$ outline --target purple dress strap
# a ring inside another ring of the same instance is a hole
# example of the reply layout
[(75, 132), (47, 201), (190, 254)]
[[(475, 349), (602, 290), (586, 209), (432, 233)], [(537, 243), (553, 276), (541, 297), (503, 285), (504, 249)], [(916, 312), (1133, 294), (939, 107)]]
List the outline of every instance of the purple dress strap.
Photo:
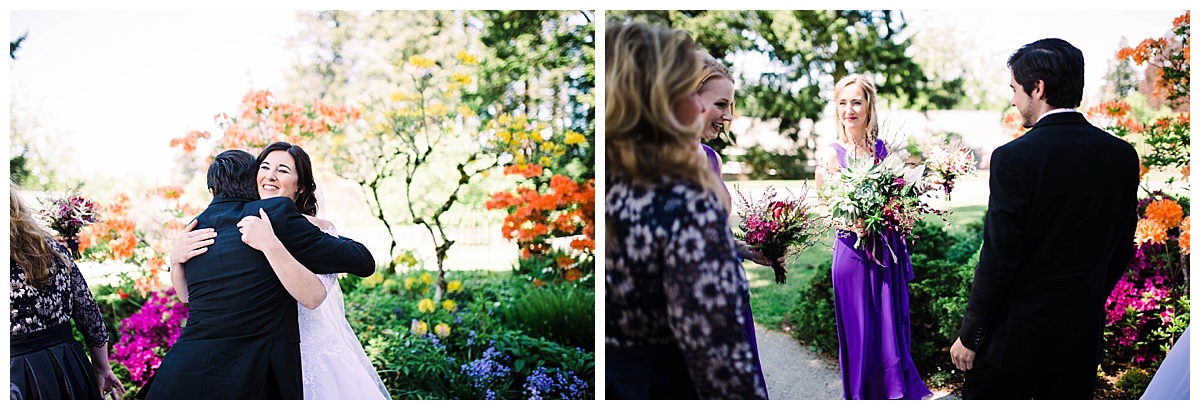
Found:
[[(846, 148), (836, 141), (830, 144), (837, 154), (839, 165), (843, 168), (847, 166), (846, 157), (847, 152)], [(884, 158), (888, 155), (887, 145), (880, 139), (876, 138), (875, 151), (875, 158), (878, 160)]]

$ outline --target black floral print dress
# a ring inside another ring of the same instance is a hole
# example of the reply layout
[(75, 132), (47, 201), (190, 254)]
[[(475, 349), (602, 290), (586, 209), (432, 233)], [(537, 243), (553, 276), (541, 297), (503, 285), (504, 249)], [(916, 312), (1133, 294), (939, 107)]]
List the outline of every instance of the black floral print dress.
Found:
[[(80, 271), (73, 261), (66, 264), (52, 257), (48, 268), (53, 270), (51, 284), (39, 290), (25, 282), (26, 274), (10, 257), (10, 398), (31, 399), (100, 399), (99, 388), (89, 360), (81, 345), (73, 339), (70, 324), (72, 319), (89, 347), (104, 346), (108, 341), (108, 333), (99, 308)], [(70, 259), (67, 249), (56, 241), (47, 238), (47, 244), (56, 252)]]
[(764, 399), (767, 390), (756, 375), (760, 370), (751, 346), (743, 334), (742, 309), (747, 302), (748, 284), (740, 268), (726, 212), (717, 197), (691, 182), (665, 177), (645, 186), (612, 179), (607, 180), (606, 206), (605, 307), (606, 399)]

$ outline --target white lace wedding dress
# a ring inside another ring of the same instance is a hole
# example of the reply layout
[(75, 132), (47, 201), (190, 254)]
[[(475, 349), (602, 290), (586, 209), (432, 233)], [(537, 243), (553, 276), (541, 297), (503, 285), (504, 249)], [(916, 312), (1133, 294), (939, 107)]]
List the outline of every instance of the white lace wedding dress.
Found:
[(301, 341), (303, 380), (303, 395), (305, 400), (316, 399), (354, 400), (362, 399), (390, 400), (390, 396), (345, 317), (343, 296), (337, 281), (337, 274), (317, 274), (327, 291), (327, 297), (318, 308), (310, 310), (297, 303)]

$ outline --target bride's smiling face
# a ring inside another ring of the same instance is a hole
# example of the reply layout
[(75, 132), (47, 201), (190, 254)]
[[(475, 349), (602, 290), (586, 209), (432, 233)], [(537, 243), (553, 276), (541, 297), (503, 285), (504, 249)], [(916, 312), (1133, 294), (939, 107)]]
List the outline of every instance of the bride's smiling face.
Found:
[(280, 150), (270, 152), (259, 166), (257, 177), (257, 185), (260, 198), (264, 199), (282, 196), (294, 199), (298, 185), (298, 178), (294, 159), (288, 152)]
[(857, 84), (848, 84), (837, 97), (837, 114), (840, 122), (848, 131), (852, 129), (865, 129), (867, 122), (868, 104), (866, 96), (861, 86)]

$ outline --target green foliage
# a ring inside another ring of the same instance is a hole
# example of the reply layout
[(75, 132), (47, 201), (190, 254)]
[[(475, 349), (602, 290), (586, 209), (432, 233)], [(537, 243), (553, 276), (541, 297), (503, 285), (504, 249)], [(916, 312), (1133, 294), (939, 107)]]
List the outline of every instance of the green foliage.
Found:
[[(914, 227), (913, 236), (920, 238), (910, 240), (910, 256), (915, 278), (909, 285), (910, 318), (912, 343), (911, 348), (914, 363), (934, 385), (948, 381), (951, 377), (947, 349), (954, 341), (965, 307), (981, 242), (982, 220), (949, 230), (929, 221), (921, 221)], [(793, 336), (813, 350), (820, 352), (837, 352), (838, 346), (832, 284), (829, 274), (816, 274), (811, 277), (807, 288), (801, 290), (797, 303), (789, 314), (795, 325)], [(818, 273), (831, 271), (831, 261), (825, 261), (816, 269)]]
[(1114, 386), (1124, 393), (1126, 399), (1137, 399), (1142, 396), (1152, 379), (1152, 375), (1144, 370), (1135, 367), (1127, 370), (1119, 377)]
[[(458, 309), (446, 318), (450, 327), (449, 333), (440, 335), (432, 331), (414, 332), (413, 321), (428, 320), (430, 312), (421, 312), (419, 302), (428, 297), (431, 287), (422, 277), (428, 273), (415, 272), (402, 276), (388, 275), (366, 280), (346, 294), (347, 317), (394, 399), (527, 399), (532, 394), (523, 388), (528, 378), (541, 366), (551, 373), (569, 372), (594, 387), (594, 353), (590, 352), (595, 332), (589, 330), (586, 348), (561, 343), (511, 327), (504, 318), (507, 311), (523, 309), (524, 299), (539, 297), (532, 294), (547, 288), (527, 288), (526, 282), (511, 275), (480, 272), (454, 272), (454, 276), (463, 278), (461, 291), (449, 293), (458, 303)], [(585, 288), (568, 291), (572, 298), (594, 300), (594, 295)], [(593, 304), (588, 303), (586, 323), (594, 327)], [(588, 391), (587, 396), (573, 398), (594, 398), (594, 391)]]
[(742, 77), (739, 82), (737, 106), (744, 107), (744, 115), (764, 119), (780, 119), (780, 133), (799, 140), (803, 120), (817, 120), (828, 105), (826, 92), (835, 81), (851, 73), (868, 73), (873, 76), (880, 95), (919, 110), (953, 107), (963, 94), (963, 78), (929, 78), (921, 67), (907, 52), (912, 42), (902, 13), (898, 11), (826, 10), (689, 11), (685, 10), (663, 11), (612, 11), (605, 13), (611, 20), (642, 20), (687, 30), (701, 47), (728, 64), (732, 56), (744, 52), (761, 55), (769, 59), (762, 73), (752, 78)]
[(580, 347), (588, 351), (594, 351), (595, 331), (595, 305), (594, 290), (584, 285), (567, 284), (527, 285), (516, 288), (512, 307), (502, 312), (503, 323), (508, 326), (534, 338), (541, 338), (566, 346)]
[(762, 180), (780, 179), (786, 180), (812, 179), (813, 173), (807, 167), (807, 156), (803, 151), (799, 150), (792, 153), (768, 151), (756, 145), (747, 149), (744, 155), (739, 158), (749, 169), (748, 175), (751, 179)]
[(914, 274), (914, 279), (909, 285), (910, 318), (912, 338), (912, 356), (917, 368), (931, 378), (931, 382), (949, 380), (953, 367), (949, 360), (948, 348), (955, 340), (966, 306), (982, 239), (983, 218), (965, 225), (948, 228), (926, 221), (920, 222), (913, 231), (920, 239), (914, 239), (909, 251)]
[(832, 271), (832, 260), (827, 260), (818, 265), (817, 273), (812, 276), (807, 287), (801, 290), (797, 303), (788, 315), (795, 326), (791, 335), (817, 353), (836, 353), (838, 349), (838, 343), (836, 327), (836, 314), (833, 303), (833, 289), (831, 277), (828, 273)]

